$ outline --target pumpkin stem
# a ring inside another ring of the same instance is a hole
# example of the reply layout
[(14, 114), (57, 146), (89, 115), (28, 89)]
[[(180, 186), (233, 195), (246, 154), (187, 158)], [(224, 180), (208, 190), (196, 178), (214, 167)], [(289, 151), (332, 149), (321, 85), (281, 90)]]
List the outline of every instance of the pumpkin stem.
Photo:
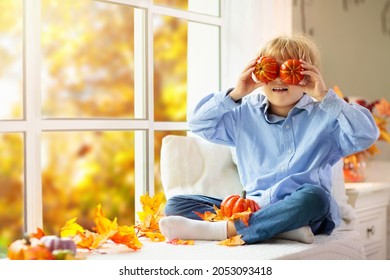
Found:
[(246, 199), (246, 192), (244, 189), (242, 192), (242, 198), (245, 199)]
[(30, 237), (29, 234), (25, 233), (24, 234), (23, 239), (25, 240), (26, 244), (27, 245), (31, 245)]

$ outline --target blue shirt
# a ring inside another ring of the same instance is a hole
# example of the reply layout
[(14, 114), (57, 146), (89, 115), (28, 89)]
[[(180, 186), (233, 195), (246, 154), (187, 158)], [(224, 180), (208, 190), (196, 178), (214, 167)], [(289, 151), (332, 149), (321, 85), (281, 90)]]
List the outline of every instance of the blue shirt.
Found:
[[(236, 151), (238, 171), (244, 188), (249, 196), (254, 199), (263, 207), (280, 200), (291, 193), (305, 183), (321, 186), (331, 194), (331, 168), (338, 160), (348, 155), (368, 148), (379, 138), (379, 131), (369, 110), (357, 104), (348, 104), (331, 90), (321, 102), (315, 101), (309, 96), (305, 94), (290, 111), (287, 117), (280, 117), (269, 113), (269, 102), (263, 94), (255, 92), (244, 98), (241, 103), (234, 102), (226, 92), (211, 94), (203, 98), (189, 117), (189, 126), (192, 132), (212, 142), (235, 147)], [(331, 214), (336, 226), (340, 224), (341, 219), (337, 203), (331, 198)]]

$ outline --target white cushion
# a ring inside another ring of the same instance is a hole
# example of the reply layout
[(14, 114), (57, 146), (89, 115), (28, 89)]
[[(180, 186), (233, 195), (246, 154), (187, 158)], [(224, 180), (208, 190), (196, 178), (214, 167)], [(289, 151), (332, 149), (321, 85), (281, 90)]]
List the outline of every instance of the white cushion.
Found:
[(166, 197), (169, 198), (174, 195), (183, 194), (201, 194), (219, 198), (223, 198), (228, 195), (242, 192), (242, 187), (235, 164), (233, 163), (229, 147), (208, 142), (197, 136), (178, 136), (170, 135), (163, 138), (161, 152), (160, 166), (161, 172), (161, 179)]
[[(228, 195), (233, 194), (240, 194), (243, 188), (241, 184), (236, 166), (234, 160), (235, 155), (234, 150), (226, 146), (211, 143), (195, 135), (187, 136), (178, 136), (170, 135), (163, 138), (160, 163), (162, 184), (167, 198), (180, 194), (201, 194), (222, 199)], [(343, 163), (341, 159), (333, 168), (333, 177), (332, 192), (340, 208), (343, 220), (348, 223), (355, 218), (353, 209), (347, 202), (347, 197), (345, 191), (344, 178), (342, 169)]]

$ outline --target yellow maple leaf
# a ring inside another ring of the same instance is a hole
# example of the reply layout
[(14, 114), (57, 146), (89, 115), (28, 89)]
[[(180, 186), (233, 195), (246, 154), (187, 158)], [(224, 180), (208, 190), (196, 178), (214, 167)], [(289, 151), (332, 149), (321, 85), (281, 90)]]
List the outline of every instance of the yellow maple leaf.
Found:
[(101, 204), (100, 204), (96, 207), (95, 212), (95, 219), (94, 219), (96, 227), (94, 228), (98, 234), (105, 234), (108, 232), (116, 231), (118, 226), (117, 222), (117, 218), (113, 218), (115, 219), (112, 221), (105, 217), (101, 208)]
[(139, 198), (142, 206), (143, 211), (138, 212), (139, 221), (135, 227), (138, 229), (139, 236), (145, 236), (152, 239), (153, 242), (158, 240), (163, 241), (161, 233), (159, 227), (159, 221), (163, 215), (163, 211), (165, 204), (165, 197), (163, 193), (158, 193), (152, 197), (148, 194), (143, 195)]
[(245, 244), (245, 242), (240, 238), (243, 236), (239, 235), (236, 235), (232, 237), (221, 241), (217, 243), (218, 245), (233, 246), (239, 246)]
[(148, 194), (143, 195), (140, 197), (140, 201), (142, 206), (143, 211), (148, 212), (157, 213), (161, 212), (165, 204), (165, 197), (164, 193), (161, 192), (156, 194), (152, 197)]
[(76, 236), (80, 231), (81, 233), (85, 232), (84, 228), (80, 225), (77, 222), (76, 224), (77, 217), (74, 217), (67, 221), (66, 222), (64, 226), (60, 229), (60, 236), (63, 237), (71, 237)]
[(144, 232), (144, 235), (150, 239), (151, 241), (156, 242), (160, 242), (165, 241), (165, 237), (159, 232), (155, 231), (156, 232)]

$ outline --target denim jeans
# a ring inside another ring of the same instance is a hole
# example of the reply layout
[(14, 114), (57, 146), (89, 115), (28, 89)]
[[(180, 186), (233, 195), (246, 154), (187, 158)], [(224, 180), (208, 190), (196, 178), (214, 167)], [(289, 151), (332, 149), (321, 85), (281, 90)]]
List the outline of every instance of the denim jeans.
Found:
[[(234, 221), (237, 233), (241, 235), (246, 244), (256, 243), (267, 240), (280, 233), (299, 228), (303, 226), (310, 226), (314, 234), (320, 234), (322, 233), (331, 234), (335, 226), (329, 211), (330, 207), (330, 194), (326, 192), (323, 188), (313, 185), (305, 184), (283, 199), (269, 205), (252, 214), (249, 220), (249, 226), (247, 226), (239, 220)], [(214, 212), (213, 204), (219, 208), (222, 201), (223, 200), (201, 195), (178, 195), (170, 198), (167, 202), (165, 208), (165, 213), (167, 216), (176, 215), (187, 217), (187, 218), (200, 220), (200, 218), (194, 211), (202, 213), (209, 211)]]

